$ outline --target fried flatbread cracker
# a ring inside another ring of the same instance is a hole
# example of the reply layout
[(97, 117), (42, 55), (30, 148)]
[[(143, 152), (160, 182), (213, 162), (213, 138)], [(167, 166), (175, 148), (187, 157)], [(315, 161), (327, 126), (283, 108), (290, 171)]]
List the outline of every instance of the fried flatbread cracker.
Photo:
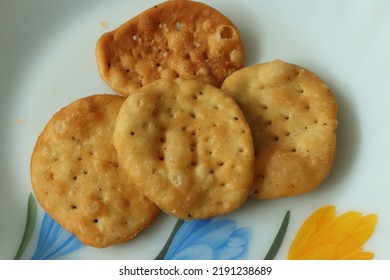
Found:
[(119, 112), (114, 134), (114, 145), (117, 150), (119, 161), (136, 187), (167, 213), (183, 219), (202, 219), (224, 214), (237, 209), (247, 198), (252, 188), (254, 165), (253, 143), (250, 130), (243, 114), (234, 100), (217, 88), (196, 81), (184, 80), (161, 79), (145, 86), (128, 97)]
[(101, 78), (114, 90), (126, 96), (143, 86), (155, 80), (162, 78), (181, 78), (198, 80), (219, 87), (227, 76), (233, 72), (243, 67), (244, 63), (244, 47), (237, 27), (225, 16), (213, 8), (202, 3), (189, 1), (168, 1), (157, 5), (145, 11), (123, 24), (113, 31), (103, 34), (97, 42), (96, 51), (97, 64)]
[(271, 62), (252, 66), (239, 70), (227, 78), (222, 85), (221, 89), (232, 96), (238, 103), (243, 111), (252, 131), (255, 146), (256, 166), (253, 196), (259, 198), (273, 198), (296, 195), (307, 192), (315, 188), (327, 177), (332, 167), (336, 151), (337, 105), (335, 98), (329, 89), (320, 78), (310, 71), (299, 66), (277, 60)]
[(112, 136), (117, 114), (125, 98), (112, 95), (94, 95), (73, 102), (55, 114), (50, 120), (39, 137), (34, 149), (31, 161), (31, 179), (36, 198), (49, 215), (68, 231), (76, 235), (85, 244), (96, 247), (105, 247), (131, 239), (151, 223), (159, 212), (159, 208), (143, 195), (133, 188), (125, 172), (118, 162), (116, 151), (112, 143)]

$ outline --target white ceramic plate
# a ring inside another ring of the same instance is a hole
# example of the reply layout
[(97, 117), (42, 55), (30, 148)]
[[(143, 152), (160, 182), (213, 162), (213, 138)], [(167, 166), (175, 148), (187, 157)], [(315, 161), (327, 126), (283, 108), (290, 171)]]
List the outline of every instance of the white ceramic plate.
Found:
[[(324, 206), (333, 205), (338, 215), (354, 210), (365, 216), (372, 213), (378, 215), (373, 235), (363, 244), (363, 251), (374, 252), (374, 259), (390, 259), (390, 175), (390, 131), (388, 122), (390, 118), (390, 3), (386, 1), (315, 1), (307, 0), (285, 1), (228, 1), (206, 0), (204, 2), (218, 9), (232, 20), (240, 29), (247, 51), (247, 65), (278, 59), (301, 65), (317, 73), (330, 87), (339, 101), (338, 150), (335, 165), (329, 177), (316, 191), (300, 196), (275, 200), (262, 201), (251, 199), (240, 209), (231, 214), (208, 221), (185, 222), (176, 235), (165, 258), (182, 258), (263, 259), (271, 246), (286, 214), (290, 213), (289, 220), (285, 219), (285, 235), (274, 258), (286, 260), (292, 242), (303, 222), (314, 212)], [(95, 93), (113, 93), (99, 78), (95, 61), (95, 43), (101, 34), (114, 28), (159, 1), (86, 1), (0, 0), (0, 156), (0, 259), (14, 259), (23, 238), (28, 211), (28, 198), (32, 191), (29, 173), (30, 156), (37, 137), (45, 124), (55, 112), (75, 99)], [(132, 241), (104, 249), (96, 249), (80, 245), (78, 241), (46, 217), (43, 210), (38, 206), (35, 227), (30, 226), (31, 238), (24, 245), (17, 258), (127, 259), (153, 259), (160, 253), (177, 220), (162, 213), (152, 226)], [(328, 238), (335, 239), (338, 232), (350, 227), (353, 219), (329, 228)], [(340, 249), (340, 243), (317, 237), (319, 244), (331, 243)], [(359, 230), (345, 230), (350, 234), (347, 240), (355, 240)], [(357, 217), (350, 213), (343, 217)]]

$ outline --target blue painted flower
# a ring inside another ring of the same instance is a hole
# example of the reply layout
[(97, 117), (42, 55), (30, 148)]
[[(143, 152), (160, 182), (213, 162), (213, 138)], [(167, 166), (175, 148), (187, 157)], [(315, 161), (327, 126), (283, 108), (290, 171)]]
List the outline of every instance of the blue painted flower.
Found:
[(40, 230), (38, 243), (34, 254), (32, 257), (33, 260), (44, 259), (42, 260), (50, 259), (54, 259), (67, 254), (76, 250), (84, 246), (78, 239), (78, 238), (70, 233), (64, 229), (56, 222), (45, 212), (42, 222)]
[(238, 228), (234, 221), (225, 219), (223, 220), (216, 220), (208, 219), (206, 220), (185, 221), (181, 226), (175, 235), (164, 259), (171, 259), (212, 260), (225, 259), (223, 260), (234, 259), (242, 259), (247, 255), (249, 244), (252, 238), (252, 229), (248, 228)]

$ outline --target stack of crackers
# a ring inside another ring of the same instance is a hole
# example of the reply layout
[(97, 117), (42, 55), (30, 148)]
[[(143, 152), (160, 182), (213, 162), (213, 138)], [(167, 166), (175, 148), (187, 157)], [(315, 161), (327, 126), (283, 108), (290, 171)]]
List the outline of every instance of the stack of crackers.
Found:
[(120, 95), (98, 94), (76, 100), (56, 113), (50, 120), (37, 140), (31, 160), (31, 177), (33, 189), (40, 204), (56, 221), (86, 244), (95, 247), (105, 247), (130, 240), (151, 224), (161, 210), (180, 219), (203, 219), (225, 214), (237, 209), (251, 196), (260, 199), (285, 197), (305, 193), (317, 187), (326, 178), (332, 167), (336, 150), (337, 103), (329, 88), (313, 73), (299, 66), (277, 60), (244, 68), (245, 51), (238, 29), (229, 19), (213, 8), (201, 3), (177, 0), (162, 3), (147, 10), (112, 31), (101, 36), (96, 47), (97, 64), (101, 78)]

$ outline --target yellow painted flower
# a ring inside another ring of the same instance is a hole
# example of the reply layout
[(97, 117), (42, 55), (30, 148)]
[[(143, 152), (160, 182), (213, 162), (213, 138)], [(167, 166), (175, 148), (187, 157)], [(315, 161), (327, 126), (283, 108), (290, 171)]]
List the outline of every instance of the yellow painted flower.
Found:
[(331, 260), (344, 259), (355, 260), (360, 259), (364, 260), (373, 259), (374, 255), (372, 252), (364, 252), (362, 246), (371, 236), (375, 228), (377, 220), (377, 215), (371, 214), (363, 217), (361, 213), (354, 211), (347, 212), (336, 217), (336, 210), (334, 206), (325, 206), (317, 210), (304, 222), (292, 243), (288, 255), (288, 259), (319, 260)]

